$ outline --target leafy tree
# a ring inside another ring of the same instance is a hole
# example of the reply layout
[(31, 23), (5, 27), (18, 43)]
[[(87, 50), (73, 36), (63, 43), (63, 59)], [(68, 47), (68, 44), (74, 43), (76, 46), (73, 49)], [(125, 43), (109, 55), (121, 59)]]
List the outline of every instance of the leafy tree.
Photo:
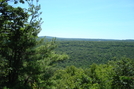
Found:
[[(67, 58), (67, 56), (65, 55), (59, 55), (52, 51), (56, 46), (55, 45), (55, 41), (53, 41), (49, 43), (43, 43), (44, 39), (37, 40), (38, 36), (37, 36), (41, 29), (41, 24), (42, 22), (40, 17), (39, 19), (40, 14), (42, 14), (38, 11), (40, 10), (40, 5), (37, 4), (36, 7), (33, 3), (33, 0), (15, 0), (14, 3), (16, 4), (20, 2), (21, 3), (26, 3), (30, 6), (29, 7), (24, 9), (20, 7), (14, 7), (9, 4), (11, 0), (1, 0), (0, 3), (0, 22), (1, 20), (0, 27), (0, 75), (1, 73), (0, 78), (2, 79), (0, 83), (0, 88), (6, 87), (11, 88), (24, 88), (24, 87), (29, 89), (33, 87), (32, 86), (36, 85), (37, 88), (41, 87), (41, 84), (48, 80), (44, 78), (46, 74), (45, 74), (55, 62), (60, 61)], [(36, 1), (38, 4), (38, 0)], [(41, 46), (39, 45), (42, 44)]]
[(122, 58), (121, 60), (113, 62), (113, 69), (115, 73), (115, 75), (113, 77), (112, 85), (112, 89), (121, 89), (119, 88), (124, 89), (128, 89), (126, 88), (130, 89), (133, 89), (134, 87), (134, 78), (133, 80), (134, 74), (134, 61), (133, 61), (130, 59), (126, 58)]
[(50, 78), (53, 88), (52, 86), (50, 89), (128, 89), (132, 89), (134, 88), (133, 73), (134, 64), (132, 60), (128, 59), (125, 58), (125, 59), (114, 61), (109, 61), (108, 63), (104, 64), (92, 64), (89, 68), (83, 69), (74, 67), (76, 66), (71, 66), (67, 67), (64, 69), (57, 70), (54, 74), (55, 75)]

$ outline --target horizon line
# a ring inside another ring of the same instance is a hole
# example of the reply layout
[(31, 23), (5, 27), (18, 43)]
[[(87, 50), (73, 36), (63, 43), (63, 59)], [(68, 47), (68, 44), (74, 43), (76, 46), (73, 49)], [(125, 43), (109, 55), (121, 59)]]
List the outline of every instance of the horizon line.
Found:
[(134, 40), (134, 39), (120, 39), (110, 38), (106, 39), (108, 38), (85, 38), (81, 37), (83, 38), (77, 37), (64, 37), (52, 36), (37, 36), (40, 37), (48, 37), (57, 38), (70, 39), (98, 39), (102, 40), (100, 39), (109, 40)]

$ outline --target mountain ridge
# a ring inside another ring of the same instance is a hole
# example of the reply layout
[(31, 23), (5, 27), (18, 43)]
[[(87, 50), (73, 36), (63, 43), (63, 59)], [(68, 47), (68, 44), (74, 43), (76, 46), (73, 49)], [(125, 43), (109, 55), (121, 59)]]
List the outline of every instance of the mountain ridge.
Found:
[(134, 39), (121, 39), (123, 40), (117, 39), (101, 39), (97, 38), (99, 39), (91, 38), (64, 38), (60, 37), (46, 36), (39, 36), (39, 38), (45, 38), (49, 40), (54, 39), (52, 38), (56, 38), (56, 41), (134, 41)]

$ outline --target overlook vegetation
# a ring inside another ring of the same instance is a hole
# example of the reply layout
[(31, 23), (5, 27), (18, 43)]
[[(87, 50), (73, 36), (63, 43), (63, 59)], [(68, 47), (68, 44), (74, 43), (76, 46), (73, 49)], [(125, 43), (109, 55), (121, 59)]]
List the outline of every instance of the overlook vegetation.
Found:
[[(32, 0), (0, 0), (0, 80), (0, 89), (134, 89), (134, 42), (130, 41), (126, 42), (122, 41), (108, 41), (104, 42), (94, 41), (74, 41), (74, 39), (71, 41), (57, 41), (57, 42), (53, 39), (48, 41), (44, 41), (44, 38), (38, 38), (38, 34), (41, 30), (41, 26), (42, 20), (40, 17), (40, 5), (38, 5), (38, 0), (35, 2)], [(13, 2), (15, 5), (20, 3), (24, 4), (28, 4), (29, 8), (14, 7), (8, 3)]]

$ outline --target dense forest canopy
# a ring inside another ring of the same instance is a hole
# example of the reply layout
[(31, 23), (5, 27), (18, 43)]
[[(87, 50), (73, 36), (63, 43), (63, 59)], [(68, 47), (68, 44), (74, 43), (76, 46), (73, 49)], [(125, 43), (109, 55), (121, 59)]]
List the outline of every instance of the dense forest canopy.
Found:
[(67, 53), (69, 56), (70, 57), (69, 60), (65, 60), (64, 62), (58, 64), (63, 67), (71, 65), (75, 65), (77, 67), (85, 67), (85, 68), (92, 64), (93, 63), (101, 64), (106, 63), (111, 60), (117, 60), (123, 58), (121, 57), (131, 58), (129, 59), (134, 59), (134, 42), (132, 41), (58, 41), (57, 43), (59, 44), (57, 48), (56, 47), (56, 52), (60, 53), (64, 52), (62, 53)]
[[(37, 4), (38, 0), (35, 1), (36, 5), (33, 4), (34, 0), (0, 0), (0, 80), (0, 89), (134, 89), (134, 42), (130, 41), (126, 42), (122, 41), (107, 41), (103, 42), (99, 41), (74, 41), (74, 39), (71, 41), (60, 41), (56, 42), (56, 39), (51, 39), (51, 41), (44, 38), (38, 38), (38, 34), (41, 30), (41, 26), (42, 20), (40, 17), (40, 5)], [(30, 6), (27, 8), (18, 7), (14, 7), (8, 3), (13, 2), (16, 4), (22, 3), (23, 4), (27, 4)]]

